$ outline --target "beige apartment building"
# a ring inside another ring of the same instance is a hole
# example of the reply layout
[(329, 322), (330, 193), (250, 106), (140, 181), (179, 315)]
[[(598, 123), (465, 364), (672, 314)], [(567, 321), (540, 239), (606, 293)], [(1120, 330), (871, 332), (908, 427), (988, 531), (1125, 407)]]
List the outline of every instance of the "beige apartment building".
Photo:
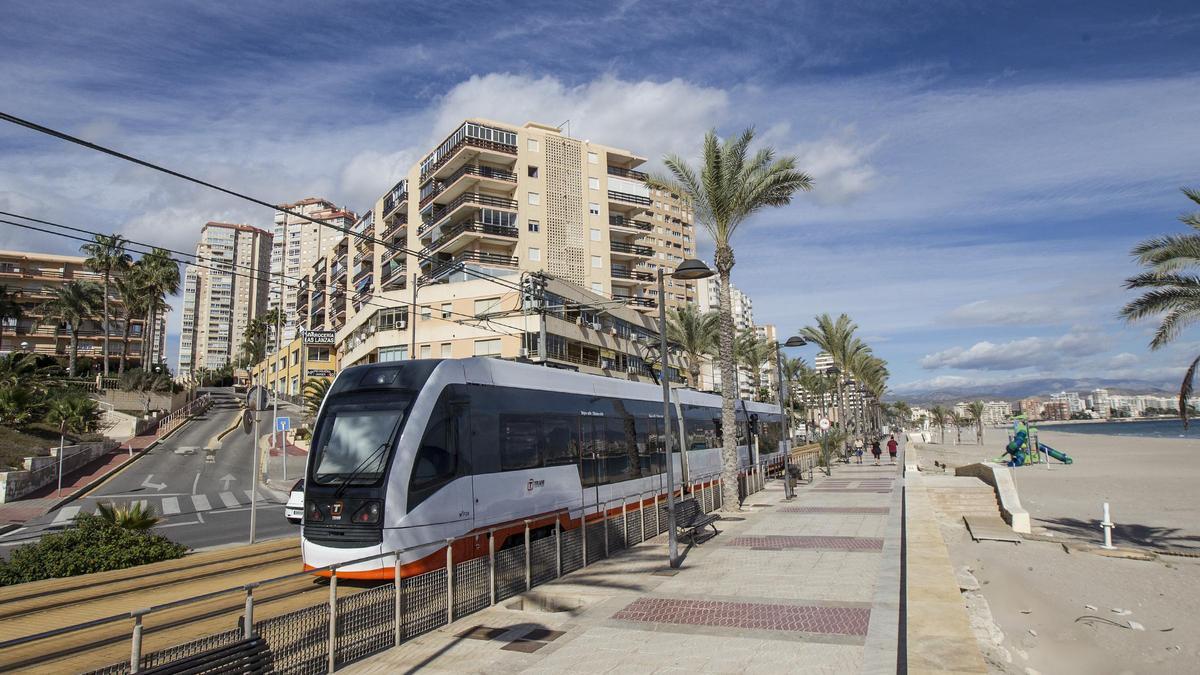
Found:
[(217, 369), (234, 361), (239, 353), (244, 334), (251, 320), (266, 311), (269, 294), (269, 267), (272, 237), (271, 233), (249, 225), (209, 222), (202, 227), (200, 240), (196, 247), (197, 260), (205, 267), (188, 265), (185, 274), (178, 374), (182, 377), (190, 376), (198, 369)]
[[(5, 317), (0, 335), (0, 353), (25, 352), (66, 357), (69, 349), (70, 336), (65, 325), (47, 318), (42, 306), (51, 299), (52, 290), (71, 281), (85, 281), (102, 284), (102, 275), (85, 268), (85, 257), (28, 252), (0, 251), (0, 286), (13, 295), (20, 310), (20, 318)], [(113, 317), (109, 326), (109, 349), (110, 371), (114, 372), (123, 352), (126, 357), (126, 368), (141, 367), (144, 319), (134, 318), (129, 321), (129, 334), (126, 340), (124, 318), (120, 298), (110, 289), (110, 311)], [(99, 316), (84, 322), (78, 332), (78, 355), (98, 360), (103, 357), (103, 318)], [(164, 322), (160, 321), (152, 353), (159, 358), (164, 354), (165, 338)]]
[[(356, 235), (339, 240), (327, 256), (316, 261), (297, 300), (297, 312), (308, 317), (307, 327), (338, 330), (342, 365), (395, 358), (486, 355), (540, 359), (540, 318), (535, 303), (519, 303), (518, 287), (545, 273), (550, 294), (560, 299), (569, 329), (548, 318), (546, 358), (563, 366), (636, 376), (648, 374), (647, 351), (658, 305), (655, 274), (694, 255), (695, 238), (691, 212), (678, 196), (649, 190), (639, 169), (646, 159), (629, 151), (565, 136), (555, 127), (530, 122), (520, 127), (474, 118), (462, 123), (355, 222)], [(695, 282), (668, 285), (668, 307), (695, 299)], [(408, 322), (410, 304), (419, 307), (415, 327)]]
[[(298, 283), (309, 271), (316, 260), (326, 254), (345, 236), (333, 228), (324, 226), (280, 210), (275, 212), (270, 265), (272, 283), (269, 293), (268, 308), (279, 306), (281, 295), (285, 321), (282, 333), (282, 343), (289, 343), (296, 337), (298, 322), (295, 317)], [(294, 203), (280, 205), (285, 209), (347, 229), (357, 220), (355, 214), (321, 198), (307, 198)], [(270, 341), (267, 350), (273, 352), (275, 342)]]

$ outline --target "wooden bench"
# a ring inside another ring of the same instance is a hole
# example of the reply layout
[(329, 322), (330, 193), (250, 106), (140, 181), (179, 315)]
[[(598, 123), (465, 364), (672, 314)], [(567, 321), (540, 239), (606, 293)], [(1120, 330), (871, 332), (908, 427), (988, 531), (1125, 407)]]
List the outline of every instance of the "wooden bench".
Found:
[(262, 637), (249, 638), (215, 649), (191, 656), (163, 665), (140, 671), (146, 675), (190, 675), (236, 673), (270, 673), (273, 669), (272, 655), (266, 642)]
[[(692, 542), (699, 543), (695, 534), (707, 527), (712, 527), (714, 537), (720, 533), (715, 526), (715, 522), (721, 519), (718, 514), (705, 514), (695, 499), (690, 498), (681, 500), (675, 503), (675, 525), (677, 530), (686, 531)], [(665, 506), (663, 506), (663, 516), (667, 515)]]

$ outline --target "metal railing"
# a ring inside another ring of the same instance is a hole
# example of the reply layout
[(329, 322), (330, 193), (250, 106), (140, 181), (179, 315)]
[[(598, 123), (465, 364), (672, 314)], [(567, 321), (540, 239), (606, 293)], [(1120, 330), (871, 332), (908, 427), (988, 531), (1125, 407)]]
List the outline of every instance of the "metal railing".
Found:
[(614, 252), (627, 253), (642, 256), (652, 256), (654, 252), (652, 248), (648, 246), (612, 241), (610, 244), (610, 250)]
[(641, 181), (645, 182), (648, 178), (647, 174), (639, 171), (608, 165), (607, 170), (608, 174)]
[[(256, 636), (263, 638), (271, 648), (274, 672), (329, 673), (345, 664), (389, 648), (584, 567), (665, 532), (668, 518), (662, 513), (666, 493), (659, 489), (620, 499), (498, 523), (466, 535), (263, 580), (127, 612), (0, 643), (0, 650), (123, 621), (131, 621), (130, 659), (92, 672), (107, 675), (122, 675), (165, 664)], [(201, 637), (190, 642), (145, 654), (142, 649), (146, 618), (164, 611), (239, 593), (244, 599), (240, 627)], [(267, 586), (327, 572), (330, 578), (327, 601), (266, 619), (255, 620), (255, 592)], [(338, 595), (338, 571), (353, 566), (379, 561), (393, 567), (393, 581), (347, 597)], [(688, 480), (689, 493), (706, 513), (721, 507), (721, 482), (719, 474), (709, 474)], [(445, 565), (419, 575), (404, 577), (397, 557), (410, 552), (426, 557), (445, 547)], [(455, 542), (487, 538), (487, 554), (457, 562), (454, 557)], [(580, 526), (564, 530), (564, 519)], [(584, 514), (585, 508), (600, 508), (597, 513)]]
[(652, 201), (650, 198), (612, 190), (608, 190), (608, 196), (609, 200), (625, 202), (645, 206), (651, 205)]
[(647, 231), (652, 231), (654, 226), (650, 223), (645, 221), (635, 220), (619, 215), (610, 215), (609, 220), (610, 226), (622, 227)]

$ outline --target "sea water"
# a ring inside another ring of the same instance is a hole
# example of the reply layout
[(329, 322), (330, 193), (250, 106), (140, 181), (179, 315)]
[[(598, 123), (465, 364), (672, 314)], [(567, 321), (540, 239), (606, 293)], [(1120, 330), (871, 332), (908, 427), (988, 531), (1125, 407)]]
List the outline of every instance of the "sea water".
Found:
[(1185, 433), (1181, 419), (1170, 419), (1139, 421), (1118, 421), (1095, 423), (1063, 424), (1046, 425), (1039, 428), (1044, 431), (1051, 432), (1122, 436), (1165, 438), (1191, 438), (1200, 439), (1200, 419), (1189, 419), (1189, 427)]

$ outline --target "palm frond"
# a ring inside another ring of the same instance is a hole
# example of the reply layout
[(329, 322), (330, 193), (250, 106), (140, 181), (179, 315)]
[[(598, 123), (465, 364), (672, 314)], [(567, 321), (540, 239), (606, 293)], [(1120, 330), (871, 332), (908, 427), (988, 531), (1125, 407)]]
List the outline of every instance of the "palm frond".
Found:
[(1192, 396), (1194, 389), (1195, 378), (1198, 368), (1200, 368), (1200, 355), (1191, 364), (1185, 374), (1181, 385), (1179, 399), (1179, 409), (1185, 432), (1189, 424), (1188, 411), (1188, 401)]

